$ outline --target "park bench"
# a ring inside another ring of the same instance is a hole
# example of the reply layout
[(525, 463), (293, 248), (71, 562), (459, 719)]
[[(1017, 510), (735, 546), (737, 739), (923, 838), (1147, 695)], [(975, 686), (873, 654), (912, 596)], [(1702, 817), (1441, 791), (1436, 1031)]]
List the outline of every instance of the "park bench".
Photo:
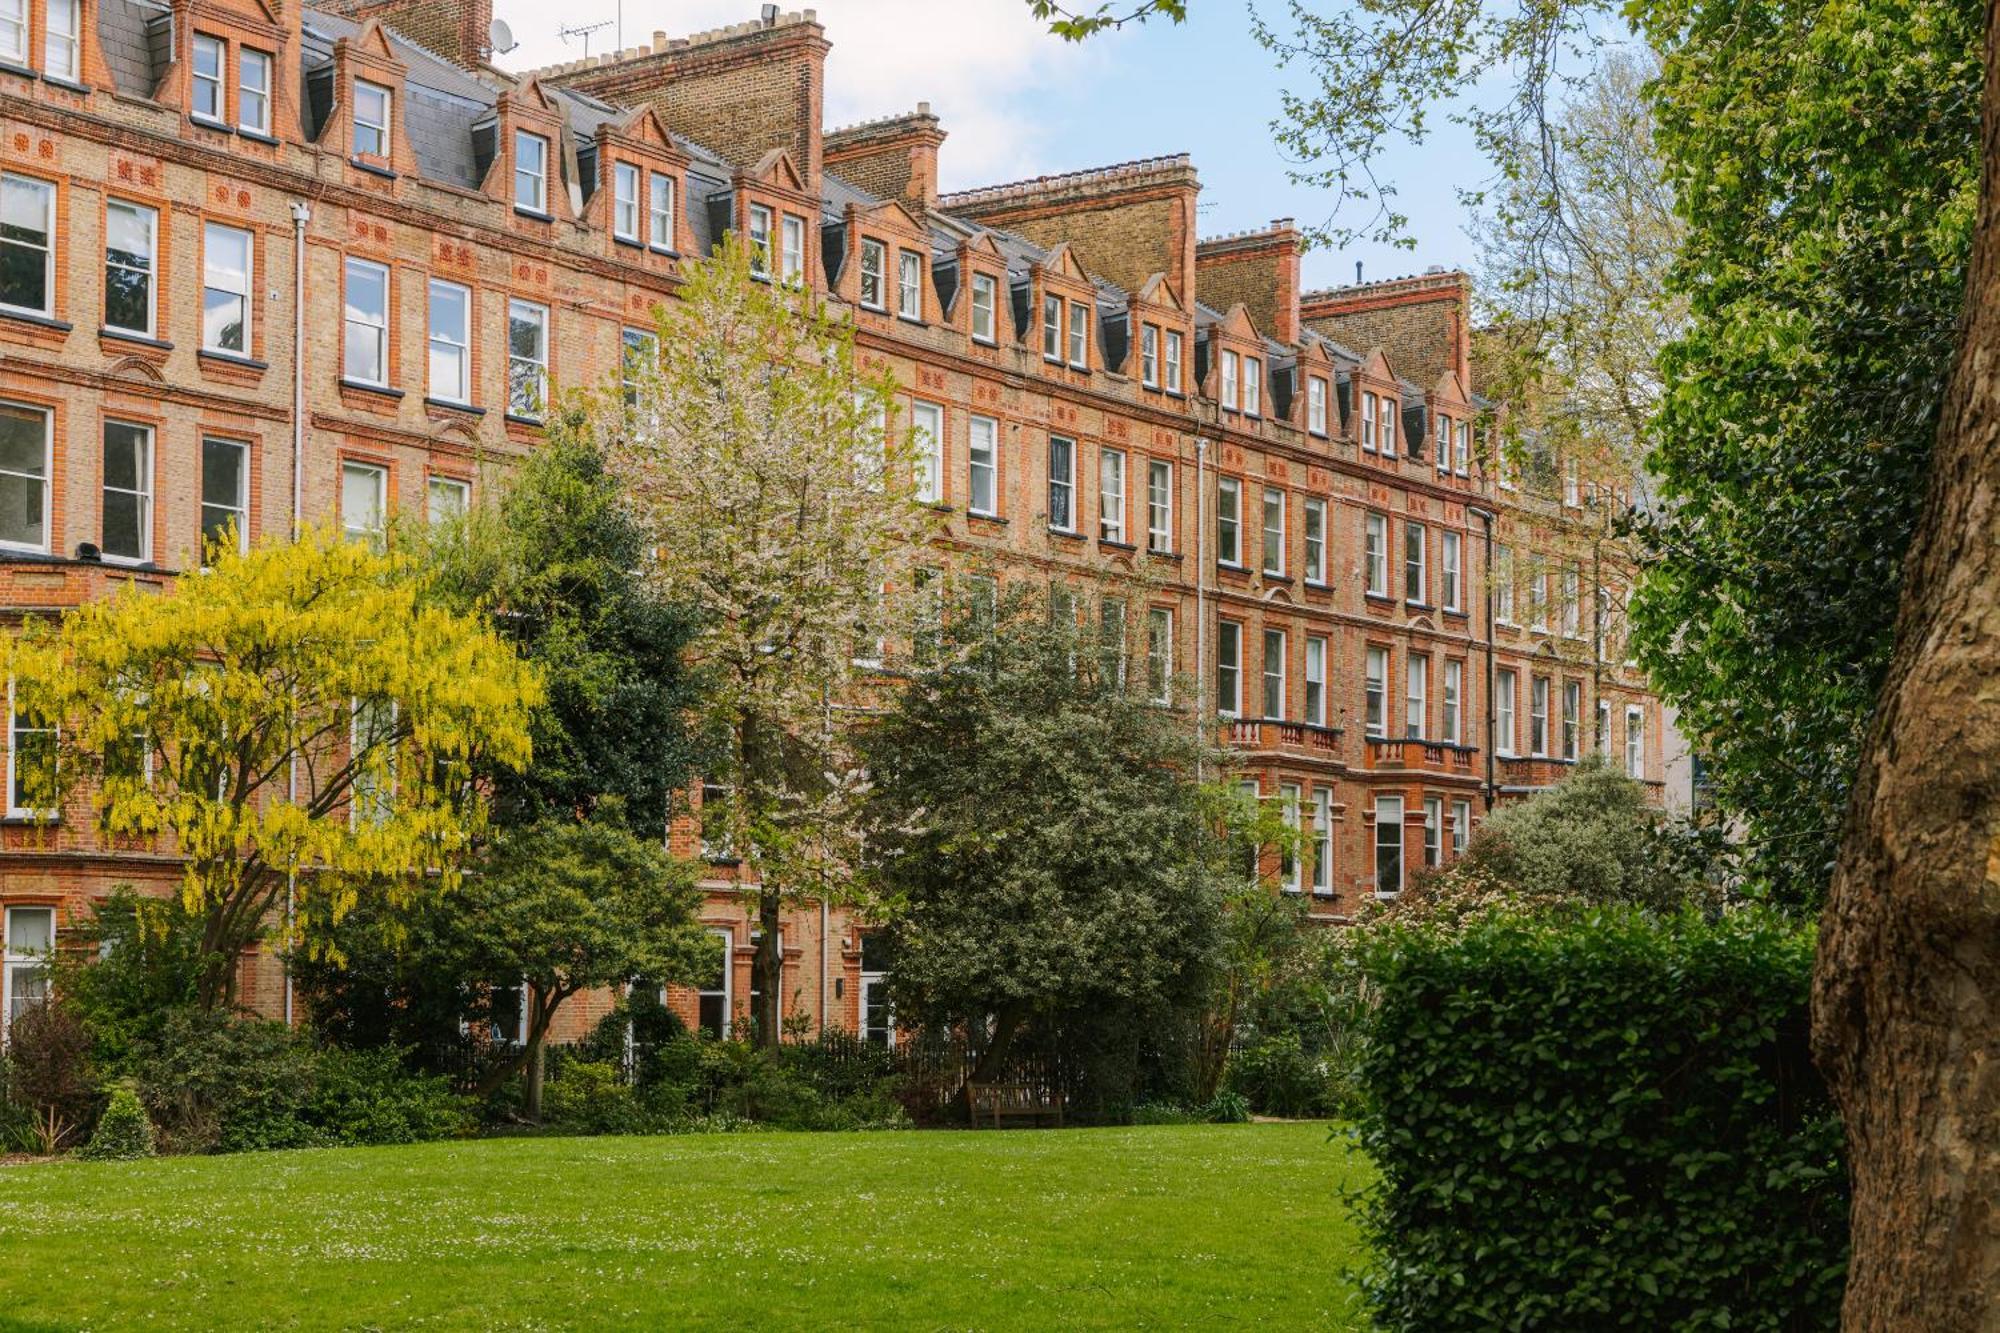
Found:
[(977, 1128), (988, 1124), (998, 1129), (1010, 1121), (1024, 1121), (1034, 1125), (1049, 1120), (1058, 1128), (1063, 1124), (1064, 1095), (1061, 1090), (1028, 1083), (973, 1083), (967, 1085), (971, 1124)]

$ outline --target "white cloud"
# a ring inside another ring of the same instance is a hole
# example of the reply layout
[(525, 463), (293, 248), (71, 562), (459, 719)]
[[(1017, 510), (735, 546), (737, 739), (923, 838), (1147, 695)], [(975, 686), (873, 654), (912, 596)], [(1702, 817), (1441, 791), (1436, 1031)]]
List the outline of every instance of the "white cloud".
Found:
[[(930, 101), (948, 136), (940, 157), (941, 184), (948, 189), (1005, 181), (1047, 170), (1045, 154), (1058, 127), (1033, 114), (1038, 91), (1063, 87), (1102, 56), (1050, 36), (1019, 0), (820, 0), (813, 6), (830, 42), (824, 112), (829, 127), (914, 109), (918, 101)], [(560, 8), (521, 0), (500, 0), (495, 11), (511, 25), (520, 49), (498, 59), (504, 68), (525, 69), (582, 57), (583, 40), (560, 41), (557, 28), (613, 18), (616, 0), (589, 0), (590, 7)], [(625, 5), (624, 45), (645, 45), (656, 28), (675, 36), (754, 19), (760, 6), (752, 0), (683, 0), (673, 5)], [(602, 53), (619, 43), (613, 28), (591, 33), (589, 50)], [(789, 0), (786, 10), (805, 7)]]

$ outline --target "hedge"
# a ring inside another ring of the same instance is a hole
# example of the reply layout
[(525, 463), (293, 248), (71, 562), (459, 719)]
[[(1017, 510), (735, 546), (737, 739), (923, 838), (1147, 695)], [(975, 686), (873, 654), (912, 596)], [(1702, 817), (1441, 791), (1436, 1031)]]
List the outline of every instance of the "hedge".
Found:
[(1380, 1173), (1361, 1205), (1376, 1257), (1367, 1284), (1376, 1320), (1388, 1329), (1834, 1329), (1847, 1259), (1847, 1198), (1840, 1121), (1808, 1058), (1808, 997), (1813, 948), (1811, 932), (1759, 914), (1707, 920), (1609, 913), (1556, 919), (1498, 915), (1461, 926), (1384, 928), (1364, 949), (1380, 1003), (1361, 1064), (1364, 1101), (1357, 1133)]

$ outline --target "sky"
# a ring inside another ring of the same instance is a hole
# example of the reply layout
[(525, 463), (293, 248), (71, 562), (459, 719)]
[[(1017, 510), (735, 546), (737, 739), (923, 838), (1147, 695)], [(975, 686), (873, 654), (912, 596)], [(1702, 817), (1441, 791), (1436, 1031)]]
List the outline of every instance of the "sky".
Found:
[[(830, 41), (824, 114), (829, 127), (911, 110), (928, 100), (948, 137), (940, 152), (940, 183), (949, 191), (1187, 151), (1200, 176), (1199, 231), (1203, 237), (1256, 228), (1288, 215), (1304, 225), (1328, 217), (1331, 197), (1289, 182), (1286, 162), (1269, 132), (1286, 78), (1250, 35), (1244, 0), (1192, 0), (1184, 25), (1157, 20), (1072, 45), (1049, 35), (1022, 0), (818, 0), (814, 7)], [(1481, 182), (1489, 171), (1467, 134), (1433, 110), (1433, 133), (1422, 147), (1398, 147), (1387, 169), (1416, 244), (1413, 251), (1368, 243), (1345, 251), (1310, 251), (1301, 263), (1306, 288), (1353, 282), (1358, 261), (1369, 281), (1433, 267), (1472, 267), (1474, 252), (1455, 188)], [(509, 23), (520, 48), (495, 60), (504, 68), (524, 70), (585, 55), (582, 37), (560, 38), (560, 27), (618, 20), (620, 0), (496, 0), (496, 15)], [(757, 0), (622, 0), (623, 46), (647, 44), (656, 29), (678, 35), (756, 18)], [(589, 35), (589, 51), (599, 54), (619, 44), (611, 26)]]

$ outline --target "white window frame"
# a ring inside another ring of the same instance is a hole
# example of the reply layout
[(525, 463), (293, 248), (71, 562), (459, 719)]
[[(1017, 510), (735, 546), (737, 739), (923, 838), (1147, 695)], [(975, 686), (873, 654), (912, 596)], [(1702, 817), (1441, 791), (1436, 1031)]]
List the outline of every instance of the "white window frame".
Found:
[[(353, 382), (386, 388), (390, 381), (390, 308), (393, 302), (389, 267), (382, 263), (350, 256), (345, 259), (343, 273), (343, 376)], [(379, 277), (382, 307), (376, 311), (357, 310), (353, 295), (357, 275)], [(356, 338), (368, 339), (372, 334), (375, 364), (372, 369), (355, 364)]]
[[(372, 546), (379, 546), (386, 532), (389, 496), (387, 467), (350, 458), (341, 462), (340, 515), (345, 540), (363, 542)], [(349, 512), (350, 482), (368, 477), (373, 490), (373, 516), (359, 516)]]
[[(968, 481), (967, 512), (991, 517), (998, 515), (1000, 498), (999, 447), (1000, 434), (997, 419), (975, 415), (968, 417)], [(984, 481), (985, 501), (981, 503), (982, 477)]]
[[(210, 221), (204, 227), (203, 264), (203, 350), (246, 359), (251, 356), (255, 347), (255, 277), (256, 259), (254, 234), (248, 230)], [(241, 304), (242, 348), (231, 348), (209, 340), (208, 295), (211, 291), (236, 298)], [(219, 241), (241, 241), (245, 258), (240, 291), (226, 284), (240, 275), (216, 267), (215, 259)]]
[(1454, 858), (1464, 855), (1469, 844), (1471, 817), (1471, 802), (1464, 799), (1454, 799), (1451, 805), (1450, 814), (1450, 851)]
[[(510, 297), (508, 315), (508, 385), (507, 414), (521, 420), (540, 422), (547, 410), (549, 390), (550, 311), (547, 306)], [(515, 352), (513, 334), (517, 319), (539, 330), (536, 353), (525, 355)], [(516, 389), (522, 386), (530, 387), (536, 400), (531, 403), (517, 400)]]
[(1302, 892), (1302, 849), (1296, 846), (1301, 829), (1303, 792), (1299, 783), (1282, 781), (1279, 785), (1280, 818), (1291, 837), (1280, 859), (1280, 880), (1282, 893), (1295, 895)]
[(1388, 520), (1385, 515), (1371, 512), (1364, 517), (1364, 560), (1365, 590), (1368, 596), (1388, 599), (1387, 552)]
[(640, 243), (640, 207), (639, 192), (642, 172), (636, 164), (616, 160), (613, 165), (613, 233), (616, 238), (635, 243)]
[(1516, 756), (1517, 726), (1518, 673), (1511, 669), (1502, 669), (1495, 674), (1494, 746), (1496, 755), (1504, 757)]
[[(82, 0), (44, 0), (44, 77), (75, 85), (80, 78)], [(59, 27), (58, 14), (63, 16), (63, 22)]]
[(1428, 669), (1431, 659), (1424, 653), (1406, 652), (1405, 735), (1408, 739), (1427, 740), (1428, 706)]
[(1317, 897), (1330, 897), (1332, 893), (1332, 868), (1333, 852), (1332, 829), (1332, 790), (1325, 786), (1315, 786), (1313, 791), (1312, 868), (1310, 883), (1312, 894)]
[(990, 274), (974, 273), (971, 279), (971, 336), (974, 341), (990, 345), (996, 342), (997, 282)]
[(1328, 435), (1327, 389), (1328, 385), (1326, 378), (1321, 376), (1307, 376), (1307, 427), (1310, 434), (1323, 438)]
[[(441, 402), (469, 404), (471, 400), (471, 347), (472, 291), (464, 285), (433, 277), (428, 283), (426, 295), (427, 343), (427, 389), (429, 396)], [(456, 329), (441, 327), (438, 318), (438, 298), (441, 293), (454, 294), (459, 302), (460, 322)], [(439, 381), (440, 356), (455, 364), (456, 386), (450, 389)]]
[(1126, 454), (1121, 450), (1100, 448), (1099, 502), (1100, 540), (1121, 544), (1126, 541)]
[(1428, 533), (1425, 525), (1405, 520), (1404, 528), (1404, 564), (1405, 568), (1404, 595), (1406, 601), (1415, 605), (1429, 605), (1428, 558)]
[(880, 312), (886, 312), (886, 273), (887, 247), (884, 242), (870, 237), (864, 237), (860, 240), (858, 270), (858, 300), (864, 308)]
[(1321, 585), (1326, 584), (1326, 526), (1327, 504), (1324, 498), (1308, 496), (1303, 502), (1303, 537), (1304, 559), (1303, 576), (1308, 584)]
[(1045, 293), (1042, 302), (1043, 359), (1050, 362), (1060, 362), (1062, 353), (1062, 339), (1061, 335), (1063, 299), (1052, 293)]
[(0, 466), (0, 476), (37, 488), (40, 496), (40, 525), (41, 539), (37, 542), (22, 542), (0, 539), (0, 549), (46, 553), (50, 550), (53, 458), (53, 416), (46, 408), (14, 402), (0, 403), (10, 416), (18, 412), (24, 422), (31, 417), (39, 420), (42, 448), (39, 475)]
[(750, 259), (753, 274), (769, 277), (773, 270), (773, 235), (776, 216), (771, 206), (752, 202), (747, 209), (747, 234), (750, 246)]
[[(271, 53), (243, 45), (238, 51), (238, 128), (255, 135), (269, 136), (271, 130), (272, 75), (276, 61)], [(259, 78), (253, 81), (249, 73), (253, 68), (259, 70)]]
[(652, 172), (649, 176), (648, 189), (649, 243), (654, 249), (670, 253), (676, 251), (674, 205), (677, 181), (671, 174)]
[[(208, 522), (212, 511), (219, 517), (229, 517), (235, 519), (238, 553), (247, 552), (249, 545), (249, 523), (248, 495), (250, 483), (250, 450), (247, 442), (205, 434), (201, 438), (200, 474), (197, 479), (200, 497), (197, 560), (205, 557)], [(236, 462), (236, 493), (231, 504), (209, 498), (208, 490), (208, 463), (211, 448), (233, 451)]]
[(0, 0), (0, 59), (24, 69), (29, 65), (28, 47), (29, 31), (29, 0)]
[(1217, 647), (1217, 711), (1225, 717), (1238, 717), (1241, 713), (1241, 655), (1242, 623), (1225, 619), (1218, 622)]
[(1173, 623), (1174, 612), (1169, 608), (1154, 606), (1147, 610), (1148, 685), (1151, 702), (1163, 705), (1171, 703), (1174, 660)]
[(1449, 529), (1440, 529), (1440, 544), (1441, 606), (1445, 611), (1457, 612), (1461, 610), (1462, 547), (1460, 534)]
[(1562, 682), (1560, 723), (1561, 745), (1561, 758), (1570, 761), (1578, 760), (1580, 750), (1582, 687), (1580, 680), (1566, 679)]
[(911, 321), (921, 321), (923, 312), (922, 301), (922, 256), (915, 251), (898, 248), (898, 317)]
[(1239, 404), (1239, 389), (1240, 359), (1237, 352), (1225, 349), (1220, 353), (1220, 405), (1225, 410), (1237, 411)]
[[(106, 203), (105, 264), (107, 279), (105, 327), (150, 338), (156, 336), (158, 284), (158, 211), (151, 207), (112, 197)], [(111, 324), (109, 308), (109, 276), (112, 270), (143, 275), (146, 293), (145, 325), (137, 328)], [(113, 214), (130, 217), (140, 223), (144, 230), (145, 246), (143, 267), (137, 263), (114, 260), (111, 242)]]
[(627, 326), (621, 330), (620, 369), (622, 399), (626, 407), (634, 408), (638, 406), (640, 390), (644, 380), (644, 369), (647, 361), (658, 362), (658, 334), (652, 329)]
[(1442, 863), (1444, 809), (1442, 796), (1426, 795), (1423, 799), (1424, 830), (1423, 835), (1423, 861), (1425, 869), (1434, 869)]
[(1284, 629), (1265, 628), (1262, 637), (1262, 716), (1265, 720), (1282, 721), (1287, 718), (1288, 686), (1287, 674), (1288, 662), (1288, 635)]
[(1244, 414), (1251, 417), (1261, 417), (1261, 397), (1263, 362), (1260, 355), (1249, 355), (1244, 357), (1242, 367), (1242, 397)]
[(1173, 548), (1173, 463), (1167, 460), (1150, 459), (1148, 463), (1148, 551), (1170, 554)]
[(1083, 302), (1071, 301), (1068, 306), (1068, 327), (1067, 334), (1068, 360), (1071, 367), (1079, 370), (1088, 368), (1089, 333), (1091, 326), (1091, 308)]
[(1076, 491), (1076, 441), (1070, 437), (1051, 434), (1048, 439), (1047, 459), (1048, 493), (1048, 527), (1060, 532), (1071, 533), (1077, 532)]
[(1627, 705), (1625, 712), (1626, 727), (1625, 742), (1625, 769), (1627, 776), (1634, 780), (1643, 781), (1645, 777), (1645, 728), (1646, 724), (1645, 711), (1641, 705)]
[(1441, 473), (1448, 473), (1450, 469), (1453, 418), (1440, 411), (1434, 415), (1434, 431), (1436, 438), (1435, 451), (1437, 471)]
[[(1381, 900), (1392, 900), (1399, 896), (1407, 877), (1407, 864), (1404, 823), (1405, 803), (1402, 796), (1378, 795), (1375, 799), (1374, 857), (1373, 862), (1376, 897)], [(1383, 876), (1385, 854), (1393, 851), (1396, 874), (1393, 884), (1385, 886)]]
[(1494, 594), (1495, 618), (1498, 623), (1511, 625), (1514, 621), (1515, 609), (1515, 590), (1516, 586), (1514, 552), (1510, 545), (1501, 544), (1494, 547), (1494, 559), (1491, 577)]
[(1364, 392), (1361, 397), (1361, 411), (1359, 416), (1360, 434), (1360, 447), (1364, 452), (1377, 453), (1376, 433), (1377, 395), (1372, 392)]
[(1561, 601), (1560, 612), (1561, 632), (1567, 637), (1575, 638), (1581, 636), (1581, 568), (1574, 562), (1568, 562), (1562, 567), (1560, 590)]
[(1441, 741), (1451, 744), (1459, 744), (1463, 742), (1462, 713), (1464, 664), (1462, 660), (1449, 658), (1445, 660), (1441, 684)]
[(27, 251), (39, 251), (42, 259), (42, 304), (37, 307), (0, 301), (0, 308), (45, 317), (53, 316), (56, 297), (55, 247), (57, 219), (57, 186), (53, 182), (13, 172), (0, 173), (0, 192), (29, 191), (38, 194), (41, 200), (41, 241), (39, 245), (26, 240), (7, 239), (3, 245)]
[(1371, 738), (1386, 738), (1389, 734), (1389, 712), (1387, 690), (1387, 679), (1391, 664), (1391, 654), (1387, 648), (1371, 645), (1365, 649), (1364, 666), (1364, 735)]
[(1231, 568), (1242, 568), (1241, 531), (1241, 483), (1238, 478), (1223, 476), (1217, 479), (1216, 521), (1217, 525), (1217, 563)]
[[(351, 149), (355, 156), (387, 159), (391, 156), (393, 115), (393, 90), (385, 85), (358, 78), (354, 80), (354, 102), (352, 118)], [(370, 116), (379, 110), (379, 118), (364, 117), (364, 104), (379, 98), (379, 107), (370, 108)], [(364, 131), (372, 140), (375, 147), (364, 147), (363, 140)]]
[(1183, 393), (1184, 336), (1179, 330), (1167, 330), (1165, 334), (1165, 345), (1162, 380), (1165, 391), (1177, 395)]
[(719, 994), (722, 1002), (721, 1029), (714, 1034), (720, 1040), (729, 1040), (733, 1033), (735, 950), (733, 931), (726, 927), (709, 927), (707, 934), (720, 942), (722, 957), (720, 972), (722, 984), (719, 993), (698, 983), (694, 988), (696, 992), (696, 1028), (700, 1028), (701, 1000)]
[[(4, 1047), (10, 1035), (18, 991), (24, 978), (39, 973), (41, 996), (46, 1000), (51, 982), (49, 970), (55, 954), (58, 930), (55, 906), (39, 904), (17, 904), (6, 907), (4, 917), (5, 942), (0, 967), (0, 1049)], [(16, 919), (38, 914), (45, 916), (48, 924), (46, 950), (30, 950), (18, 944), (24, 929), (16, 925)], [(10, 758), (9, 800), (12, 791)]]
[(5, 770), (6, 792), (6, 817), (10, 819), (49, 819), (56, 812), (29, 807), (18, 799), (20, 774), (17, 763), (24, 736), (57, 735), (60, 728), (50, 725), (27, 725), (16, 705), (14, 682), (10, 677), (7, 683), (7, 708), (9, 721)]
[[(114, 428), (137, 433), (136, 486), (132, 488), (111, 485), (108, 464), (101, 473), (100, 525), (103, 518), (103, 503), (113, 494), (131, 497), (135, 506), (138, 523), (136, 555), (111, 552), (100, 526), (100, 554), (107, 563), (133, 565), (147, 564), (151, 558), (153, 530), (153, 485), (155, 430), (151, 425), (108, 418), (103, 421), (101, 433), (107, 434)], [(110, 441), (104, 440), (104, 446), (108, 451)]]
[(546, 216), (549, 211), (549, 186), (550, 140), (545, 136), (523, 128), (516, 128), (513, 142), (513, 203), (516, 210)]
[(426, 521), (433, 524), (462, 516), (470, 509), (471, 483), (462, 478), (433, 474), (426, 479)]
[(1304, 706), (1303, 721), (1314, 726), (1325, 726), (1327, 714), (1326, 668), (1328, 641), (1324, 636), (1308, 635), (1304, 641)]
[(780, 277), (785, 283), (803, 285), (806, 280), (806, 244), (804, 219), (794, 214), (786, 213), (780, 219)]
[[(356, 768), (349, 785), (349, 822), (351, 828), (384, 823), (393, 815), (397, 793), (398, 756), (393, 736), (400, 707), (395, 699), (369, 701), (357, 698), (350, 703), (350, 757), (358, 757), (363, 748), (364, 718), (374, 719), (383, 703), (387, 704), (389, 735), (381, 741), (388, 751), (389, 767), (385, 785), (377, 786), (378, 777)], [(373, 733), (374, 725), (371, 720), (369, 746), (374, 745)]]
[(1398, 399), (1384, 394), (1378, 401), (1378, 444), (1382, 456), (1393, 459), (1397, 454), (1397, 431)]
[(1532, 757), (1545, 758), (1549, 756), (1550, 688), (1549, 677), (1537, 674), (1530, 677), (1529, 726), (1529, 752)]
[[(200, 123), (226, 127), (227, 44), (222, 39), (206, 33), (196, 32), (192, 36), (190, 117)], [(204, 69), (204, 56), (213, 56), (213, 72)], [(204, 109), (204, 93), (212, 100), (213, 109)]]
[(1282, 488), (1267, 486), (1263, 490), (1261, 518), (1261, 568), (1263, 573), (1283, 578), (1286, 568), (1286, 519), (1287, 497)]
[(913, 433), (913, 464), (915, 488), (919, 500), (926, 503), (940, 503), (943, 497), (943, 466), (944, 410), (941, 405), (916, 399), (911, 406), (911, 429)]
[(1159, 371), (1159, 326), (1145, 322), (1142, 326), (1141, 366), (1143, 387), (1156, 389), (1160, 386)]

